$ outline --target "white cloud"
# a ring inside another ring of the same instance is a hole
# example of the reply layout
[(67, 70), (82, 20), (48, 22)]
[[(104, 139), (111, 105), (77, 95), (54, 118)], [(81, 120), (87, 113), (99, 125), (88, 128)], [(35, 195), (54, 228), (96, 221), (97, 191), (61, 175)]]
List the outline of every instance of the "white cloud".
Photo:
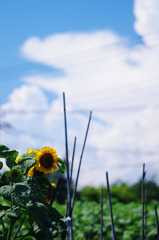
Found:
[[(77, 168), (89, 114), (89, 110), (93, 110), (93, 119), (91, 125), (83, 161), (81, 176), (79, 184), (82, 186), (90, 183), (94, 185), (105, 184), (105, 171), (109, 169), (112, 182), (118, 179), (131, 182), (136, 181), (141, 175), (142, 162), (146, 162), (149, 167), (148, 171), (152, 175), (158, 168), (157, 163), (158, 155), (159, 141), (158, 136), (159, 128), (158, 124), (159, 120), (157, 105), (159, 98), (158, 92), (159, 88), (159, 83), (158, 79), (159, 73), (158, 65), (159, 45), (157, 41), (153, 45), (146, 37), (150, 30), (157, 31), (153, 26), (158, 16), (159, 7), (156, 1), (144, 1), (136, 0), (134, 12), (136, 18), (135, 29), (143, 38), (146, 44), (139, 44), (132, 47), (128, 47), (128, 40), (119, 36), (115, 33), (110, 31), (102, 31), (83, 33), (65, 33), (57, 34), (41, 39), (37, 37), (31, 37), (22, 45), (21, 50), (22, 56), (30, 60), (61, 69), (64, 74), (57, 78), (45, 75), (23, 76), (24, 85), (13, 92), (8, 102), (2, 109), (8, 109), (18, 110), (27, 109), (31, 110), (36, 109), (45, 109), (45, 115), (20, 115), (6, 116), (4, 120), (8, 121), (12, 120), (13, 125), (17, 128), (26, 129), (27, 135), (24, 131), (17, 141), (23, 146), (32, 147), (36, 147), (53, 144), (62, 155), (65, 153), (64, 140), (64, 127), (62, 111), (63, 106), (62, 99), (62, 91), (66, 93), (67, 110), (85, 109), (87, 114), (68, 114), (68, 130), (69, 136), (70, 156), (72, 149), (74, 136), (77, 135), (77, 155), (75, 163), (75, 171)], [(59, 97), (50, 104), (49, 104), (43, 90), (48, 90), (55, 94)], [(7, 144), (8, 140), (6, 133), (2, 137)], [(10, 140), (11, 147), (14, 136)], [(149, 155), (150, 151), (155, 155)]]
[(142, 36), (145, 43), (149, 45), (153, 45), (158, 44), (159, 28), (158, 22), (159, 20), (159, 1), (157, 0), (135, 0), (134, 9), (134, 11), (136, 19), (134, 26), (137, 33)]

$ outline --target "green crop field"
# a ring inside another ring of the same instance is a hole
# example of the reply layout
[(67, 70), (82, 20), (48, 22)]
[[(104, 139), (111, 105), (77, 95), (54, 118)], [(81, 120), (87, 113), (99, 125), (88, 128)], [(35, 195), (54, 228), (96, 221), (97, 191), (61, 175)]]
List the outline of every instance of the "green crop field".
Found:
[[(141, 239), (142, 210), (142, 206), (141, 203), (133, 203), (135, 202), (127, 203), (121, 203), (116, 199), (112, 199), (114, 220), (115, 225), (116, 239), (121, 240), (136, 240)], [(96, 202), (92, 201), (88, 202), (87, 200), (85, 201), (77, 201), (75, 204), (73, 218), (73, 227), (75, 239), (81, 240), (85, 238), (86, 233), (88, 239), (93, 240), (100, 239), (100, 217), (101, 211), (100, 204)], [(157, 234), (155, 216), (154, 206), (157, 202), (153, 201), (148, 205), (147, 212), (147, 239), (152, 240), (157, 239)], [(103, 239), (111, 240), (112, 238), (111, 225), (111, 221), (110, 217), (108, 204), (107, 200), (104, 201), (103, 226)], [(61, 205), (54, 203), (58, 210), (63, 214), (65, 213), (65, 205)]]

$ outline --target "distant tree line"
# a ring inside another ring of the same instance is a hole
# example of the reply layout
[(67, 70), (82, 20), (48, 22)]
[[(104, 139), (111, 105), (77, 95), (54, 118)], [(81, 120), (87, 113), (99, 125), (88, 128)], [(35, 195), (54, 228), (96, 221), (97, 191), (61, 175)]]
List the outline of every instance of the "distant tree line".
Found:
[[(112, 185), (110, 189), (111, 193), (111, 197), (116, 199), (119, 202), (124, 203), (137, 202), (141, 202), (141, 187), (142, 183), (140, 179), (139, 181), (132, 185), (128, 185), (127, 183), (119, 182)], [(103, 193), (107, 198), (107, 195), (106, 186), (101, 186), (97, 188), (96, 188), (92, 186), (85, 186), (77, 192), (76, 196), (76, 200), (83, 201), (88, 200), (86, 201), (91, 201), (100, 202), (101, 197), (101, 188), (103, 188)], [(146, 182), (148, 191), (147, 198), (147, 202), (149, 202), (153, 200), (155, 200), (159, 201), (159, 187), (155, 181), (154, 180), (150, 180)], [(67, 186), (65, 177), (63, 175), (62, 180), (60, 186), (59, 191), (57, 194), (56, 200), (61, 204), (65, 203), (67, 196)], [(72, 191), (73, 193), (73, 188)]]

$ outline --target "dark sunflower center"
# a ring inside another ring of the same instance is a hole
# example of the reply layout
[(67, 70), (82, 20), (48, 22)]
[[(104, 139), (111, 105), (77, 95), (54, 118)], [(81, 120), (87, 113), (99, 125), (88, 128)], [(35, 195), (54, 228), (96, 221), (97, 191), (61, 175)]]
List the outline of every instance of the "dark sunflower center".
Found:
[(13, 171), (11, 175), (12, 179), (15, 180), (19, 179), (19, 174), (20, 176), (19, 172), (15, 171)]
[(43, 167), (47, 168), (51, 168), (53, 165), (54, 161), (53, 156), (49, 153), (45, 153), (47, 154), (42, 155), (40, 159), (40, 163), (41, 163)]

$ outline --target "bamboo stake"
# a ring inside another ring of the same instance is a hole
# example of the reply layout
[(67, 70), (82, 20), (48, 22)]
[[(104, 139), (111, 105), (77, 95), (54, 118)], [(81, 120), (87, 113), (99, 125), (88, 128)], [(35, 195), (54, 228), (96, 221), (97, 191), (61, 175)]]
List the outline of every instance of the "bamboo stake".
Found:
[[(67, 127), (66, 110), (65, 98), (65, 94), (63, 91), (63, 102), (64, 114), (64, 118), (65, 134), (65, 141), (66, 155), (66, 159), (67, 175), (67, 202), (66, 213), (66, 217), (67, 217), (69, 213), (69, 217), (70, 216), (71, 210), (71, 203), (70, 188), (70, 184), (69, 169), (68, 152), (68, 144), (67, 131)], [(69, 221), (68, 235), (69, 233), (69, 228), (70, 230), (70, 234), (71, 240), (73, 240), (73, 234), (72, 221), (72, 217)]]
[(113, 239), (113, 240), (117, 239), (116, 238), (114, 226), (113, 214), (112, 209), (111, 199), (110, 190), (109, 183), (108, 172), (106, 172), (106, 176), (107, 188), (108, 195), (109, 205), (111, 220), (112, 233)]
[(145, 222), (144, 224), (145, 216), (145, 202), (144, 197), (145, 199), (144, 194), (144, 181), (146, 173), (145, 170), (145, 163), (143, 163), (143, 167), (142, 182), (142, 240), (146, 239), (145, 238), (145, 231), (144, 233), (145, 229)]
[(70, 187), (72, 184), (72, 178), (73, 170), (74, 158), (76, 145), (76, 141), (77, 137), (75, 137), (74, 142), (73, 150), (72, 157), (71, 171), (70, 178)]
[(147, 240), (147, 192), (148, 188), (146, 183), (146, 187), (145, 200), (145, 240)]
[(81, 154), (80, 159), (78, 170), (76, 178), (75, 186), (74, 189), (72, 202), (71, 209), (71, 213), (72, 215), (74, 204), (76, 194), (78, 181), (79, 177), (80, 169), (82, 161), (82, 159), (84, 151), (87, 138), (89, 128), (92, 114), (92, 112), (91, 110), (88, 123), (86, 132), (84, 141), (82, 150)]

